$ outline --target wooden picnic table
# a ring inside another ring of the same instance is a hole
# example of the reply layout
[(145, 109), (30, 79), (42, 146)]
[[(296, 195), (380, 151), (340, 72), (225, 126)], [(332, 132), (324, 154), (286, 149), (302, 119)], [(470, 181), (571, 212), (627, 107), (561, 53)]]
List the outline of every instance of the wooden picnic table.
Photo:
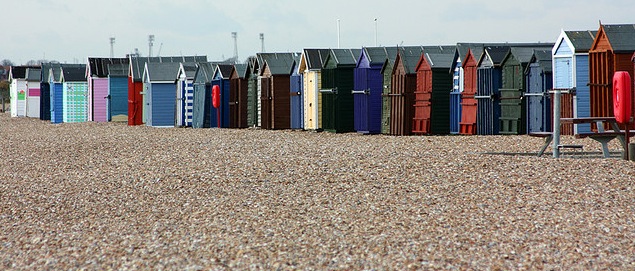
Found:
[[(579, 118), (561, 118), (560, 120), (561, 124), (567, 124), (571, 123), (576, 124), (591, 123), (595, 123), (597, 127), (595, 131), (573, 134), (577, 138), (590, 138), (600, 143), (602, 146), (603, 157), (607, 158), (611, 156), (608, 148), (608, 143), (615, 138), (619, 139), (624, 150), (627, 149), (625, 137), (625, 132), (620, 129), (615, 117), (581, 117)], [(529, 133), (530, 136), (541, 137), (545, 137), (545, 142), (537, 156), (541, 156), (553, 140), (553, 132), (535, 132), (533, 133)], [(608, 124), (612, 130), (604, 130), (604, 124)], [(634, 131), (630, 131), (632, 136)]]

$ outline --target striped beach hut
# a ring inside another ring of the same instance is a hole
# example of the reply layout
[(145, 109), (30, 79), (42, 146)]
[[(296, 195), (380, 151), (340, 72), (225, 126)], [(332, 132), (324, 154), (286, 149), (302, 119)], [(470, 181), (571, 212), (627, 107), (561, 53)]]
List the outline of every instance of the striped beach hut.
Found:
[(354, 70), (362, 49), (332, 49), (327, 57), (323, 66), (321, 79), (322, 83), (320, 91), (322, 94), (322, 118), (323, 130), (337, 133), (350, 132), (355, 131), (354, 126), (354, 109), (353, 96), (352, 92), (354, 87)]
[(99, 58), (89, 57), (86, 67), (86, 77), (89, 90), (88, 91), (88, 101), (89, 105), (88, 116), (88, 121), (103, 122), (108, 122), (108, 108), (110, 103), (109, 72), (108, 66), (111, 64), (125, 64), (129, 61), (125, 58)]
[(9, 72), (10, 96), (10, 107), (11, 117), (26, 117), (27, 97), (27, 66), (12, 66)]
[[(162, 63), (171, 62), (182, 63), (180, 62), (189, 63), (207, 62), (207, 56), (202, 56), (154, 57), (140, 57), (133, 55), (131, 55), (129, 60), (130, 64), (128, 92), (128, 125), (140, 125), (145, 123), (147, 116), (147, 109), (148, 103), (146, 100), (146, 92), (143, 75), (146, 63)], [(176, 71), (174, 76), (176, 78)]]
[[(589, 84), (589, 51), (597, 33), (596, 31), (566, 31), (562, 30), (552, 50), (553, 80), (553, 87), (562, 91), (560, 117), (590, 117), (590, 89)], [(562, 124), (560, 132), (564, 135), (573, 135), (574, 133), (591, 132), (590, 124)]]
[(211, 84), (213, 73), (216, 68), (216, 64), (209, 62), (197, 63), (197, 70), (193, 79), (194, 92), (193, 99), (193, 105), (192, 128), (210, 128), (212, 115), (213, 113), (213, 118), (216, 119), (216, 111), (211, 112), (212, 105), (211, 100)]
[(62, 66), (61, 78), (62, 86), (62, 121), (66, 123), (84, 122), (89, 121), (89, 110), (90, 110), (88, 82), (86, 80), (86, 64), (81, 64), (77, 66)]
[(248, 79), (250, 72), (250, 64), (234, 64), (230, 76), (230, 97), (229, 101), (230, 111), (230, 117), (229, 128), (247, 128), (248, 126), (247, 119), (248, 121), (248, 90), (249, 92), (248, 83)]
[(316, 131), (321, 130), (322, 126), (321, 119), (322, 110), (321, 106), (322, 100), (322, 96), (319, 91), (321, 87), (321, 70), (328, 54), (330, 53), (330, 49), (304, 49), (300, 58), (300, 62), (298, 68), (299, 72), (302, 72), (303, 88), (304, 117), (303, 126), (305, 130)]
[(29, 67), (27, 70), (26, 82), (27, 80), (26, 115), (27, 117), (36, 118), (40, 118), (40, 109), (41, 93), (40, 89), (41, 75), (41, 67)]
[(449, 73), (457, 46), (426, 46), (424, 49), (416, 67), (417, 79), (417, 88), (414, 98), (414, 111), (412, 131), (415, 134), (450, 134), (450, 95), (452, 88), (452, 80), (453, 74)]
[(230, 77), (233, 66), (232, 64), (221, 64), (217, 65), (212, 78), (212, 87), (219, 86), (220, 90), (220, 109), (211, 108), (212, 111), (220, 112), (220, 127), (216, 118), (212, 120), (211, 127), (226, 128), (230, 127)]
[(193, 80), (197, 67), (196, 63), (185, 63), (181, 62), (177, 76), (176, 105), (176, 112), (175, 118), (177, 127), (192, 127), (193, 105), (193, 97), (194, 93)]
[(553, 81), (552, 72), (552, 59), (551, 50), (535, 50), (532, 58), (524, 71), (526, 80), (526, 90), (523, 97), (526, 101), (527, 127), (526, 129), (527, 133), (538, 132), (545, 132), (552, 131), (552, 113), (551, 101), (549, 92), (552, 88)]
[(354, 102), (354, 123), (355, 129), (358, 133), (369, 134), (376, 134), (381, 133), (382, 115), (382, 98), (384, 82), (384, 77), (382, 73), (382, 69), (388, 59), (392, 61), (396, 58), (398, 47), (365, 47), (362, 50), (355, 69), (355, 82), (353, 94)]

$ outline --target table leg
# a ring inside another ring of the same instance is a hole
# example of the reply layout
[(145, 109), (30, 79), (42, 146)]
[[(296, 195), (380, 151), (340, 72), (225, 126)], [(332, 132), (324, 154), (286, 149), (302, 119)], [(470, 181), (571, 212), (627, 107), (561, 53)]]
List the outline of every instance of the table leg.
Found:
[(539, 157), (543, 155), (545, 151), (551, 143), (553, 139), (553, 137), (554, 136), (550, 135), (545, 138), (545, 142), (538, 154), (537, 156)]
[(610, 158), (610, 152), (608, 147), (608, 143), (616, 137), (614, 136), (609, 137), (607, 136), (604, 136), (600, 137), (593, 137), (591, 138), (599, 142), (602, 146), (602, 150), (604, 158)]

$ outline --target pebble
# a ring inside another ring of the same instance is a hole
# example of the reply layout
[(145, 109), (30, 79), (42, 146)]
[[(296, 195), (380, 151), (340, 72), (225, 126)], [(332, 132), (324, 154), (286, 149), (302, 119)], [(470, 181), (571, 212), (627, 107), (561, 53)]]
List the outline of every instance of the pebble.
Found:
[[(559, 269), (570, 270), (607, 269), (635, 270), (632, 251), (635, 246), (635, 188), (635, 168), (631, 162), (615, 158), (601, 159), (600, 145), (592, 140), (563, 137), (563, 144), (582, 144), (586, 153), (580, 157), (565, 153), (562, 159), (535, 156), (543, 139), (526, 136), (421, 136), (395, 137), (383, 135), (336, 134), (250, 129), (211, 129), (131, 127), (121, 123), (92, 123), (56, 124), (29, 118), (12, 118), (2, 112), (0, 124), (0, 269), (153, 269), (192, 270), (269, 269), (398, 269), (503, 269)], [(613, 141), (609, 148), (616, 153), (621, 147)]]

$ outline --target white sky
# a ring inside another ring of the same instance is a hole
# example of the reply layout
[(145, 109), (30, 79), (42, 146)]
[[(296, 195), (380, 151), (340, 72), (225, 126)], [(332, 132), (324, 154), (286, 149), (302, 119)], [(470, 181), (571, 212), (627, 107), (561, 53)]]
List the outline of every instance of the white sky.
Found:
[(341, 48), (358, 48), (375, 45), (375, 18), (377, 18), (378, 45), (437, 45), (463, 42), (554, 42), (561, 30), (598, 30), (600, 20), (606, 24), (635, 23), (635, 0), (598, 1), (594, 0), (495, 0), (478, 1), (466, 0), (407, 0), (401, 1), (333, 0), (307, 1), (272, 0), (263, 1), (251, 0), (50, 0), (0, 0), (4, 25), (0, 33), (0, 59), (9, 59), (18, 65), (33, 60), (44, 59), (72, 63), (85, 61), (86, 57), (108, 57), (110, 53), (109, 37), (116, 37), (115, 56), (122, 57), (138, 48), (143, 56), (148, 56), (148, 34), (155, 34), (154, 54), (169, 55), (207, 55), (209, 60), (219, 60), (233, 56), (233, 43), (231, 32), (238, 31), (238, 53), (241, 60), (260, 51), (259, 33), (264, 33), (266, 52), (282, 52), (299, 51), (303, 48), (337, 48), (337, 20), (340, 20)]

